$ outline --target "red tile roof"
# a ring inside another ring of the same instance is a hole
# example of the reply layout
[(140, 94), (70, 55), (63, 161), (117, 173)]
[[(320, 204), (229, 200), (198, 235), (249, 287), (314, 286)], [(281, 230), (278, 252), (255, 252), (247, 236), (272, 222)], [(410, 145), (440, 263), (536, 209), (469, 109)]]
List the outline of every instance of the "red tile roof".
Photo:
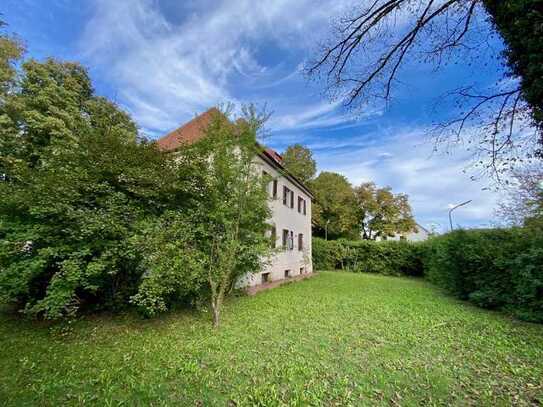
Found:
[(157, 140), (158, 148), (164, 151), (172, 151), (177, 149), (183, 144), (189, 144), (198, 140), (204, 136), (206, 127), (211, 123), (214, 115), (219, 114), (223, 114), (216, 108), (211, 108), (180, 127), (174, 130)]
[[(174, 130), (157, 140), (157, 144), (160, 150), (165, 151), (173, 151), (184, 145), (193, 143), (202, 138), (205, 134), (206, 127), (209, 126), (215, 115), (224, 115), (216, 108), (211, 108), (180, 127)], [(313, 198), (312, 192), (308, 190), (306, 186), (289, 173), (283, 166), (282, 160), (282, 156), (274, 150), (270, 148), (260, 146), (264, 149), (259, 155), (263, 158), (267, 158), (270, 164), (277, 168), (286, 176), (302, 188)]]

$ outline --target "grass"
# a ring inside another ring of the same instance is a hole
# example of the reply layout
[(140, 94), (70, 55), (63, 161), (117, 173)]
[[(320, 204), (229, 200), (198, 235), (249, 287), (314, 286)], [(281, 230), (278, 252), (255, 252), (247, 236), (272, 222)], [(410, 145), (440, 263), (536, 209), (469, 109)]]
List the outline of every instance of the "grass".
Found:
[(543, 402), (543, 326), (517, 322), (499, 314), (479, 309), (445, 296), (421, 280), (326, 271), (311, 279), (277, 288), (252, 297), (232, 298), (225, 307), (222, 330), (215, 332), (210, 328), (210, 316), (203, 313), (178, 312), (153, 320), (142, 320), (133, 316), (97, 317), (80, 320), (68, 332), (4, 315), (0, 316), (0, 405), (76, 405), (89, 404), (112, 405), (362, 405), (536, 405)]

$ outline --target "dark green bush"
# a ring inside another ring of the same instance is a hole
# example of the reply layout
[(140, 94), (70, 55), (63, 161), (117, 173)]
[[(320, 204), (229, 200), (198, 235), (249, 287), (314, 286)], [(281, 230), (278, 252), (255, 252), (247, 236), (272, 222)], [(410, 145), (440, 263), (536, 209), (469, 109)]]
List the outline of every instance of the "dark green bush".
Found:
[(427, 250), (424, 260), (426, 279), (462, 299), (469, 300), (482, 307), (507, 311), (522, 319), (537, 322), (543, 322), (543, 234), (541, 230), (525, 228), (511, 228), (513, 229), (460, 230), (430, 240), (427, 244)]
[(313, 241), (313, 265), (318, 270), (342, 269), (357, 272), (367, 272), (391, 275), (398, 275), (421, 276), (423, 272), (423, 265), (422, 261), (424, 246), (419, 243), (389, 241), (385, 242), (363, 241), (348, 241), (344, 240), (326, 241), (316, 237)]

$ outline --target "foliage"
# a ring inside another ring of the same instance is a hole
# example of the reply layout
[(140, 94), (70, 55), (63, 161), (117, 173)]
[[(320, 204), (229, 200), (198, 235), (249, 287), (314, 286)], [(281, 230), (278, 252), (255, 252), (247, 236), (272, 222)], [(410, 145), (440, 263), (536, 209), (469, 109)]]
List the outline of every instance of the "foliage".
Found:
[[(543, 44), (542, 40), (543, 34), (543, 10), (540, 0), (510, 0), (506, 1), (494, 0), (483, 0), (485, 7), (491, 17), (492, 22), (503, 38), (507, 46), (505, 54), (510, 71), (509, 76), (520, 79), (523, 97), (529, 104), (532, 110), (533, 118), (538, 127), (543, 130)], [(543, 145), (543, 131), (540, 131), (540, 144)]]
[(5, 407), (29, 405), (181, 405), (186, 406), (309, 405), (478, 405), (482, 406), (535, 405), (543, 401), (543, 389), (540, 384), (543, 373), (543, 331), (542, 326), (513, 321), (498, 314), (469, 306), (443, 294), (424, 281), (360, 273), (322, 272), (312, 278), (248, 297), (231, 298), (225, 304), (221, 331), (212, 332), (207, 314), (177, 311), (148, 321), (130, 315), (96, 316), (75, 321), (69, 335), (63, 339), (43, 325), (0, 314), (0, 399)]
[(134, 238), (136, 244), (142, 256), (142, 266), (145, 270), (138, 288), (138, 293), (131, 298), (131, 302), (139, 307), (140, 311), (147, 316), (154, 316), (169, 309), (172, 304), (178, 303), (183, 299), (192, 301), (199, 300), (202, 295), (202, 289), (206, 283), (205, 273), (206, 275), (207, 260), (205, 254), (201, 252), (195, 243), (199, 237), (192, 215), (192, 211), (167, 211), (160, 218), (147, 221), (140, 234)]
[(541, 228), (511, 228), (513, 229), (459, 230), (430, 240), (428, 251), (425, 257), (425, 272), (427, 279), (462, 299), (471, 301), (482, 307), (508, 311), (525, 320), (543, 322), (543, 234)]
[(364, 239), (370, 240), (374, 240), (378, 237), (391, 237), (397, 234), (407, 233), (415, 230), (416, 224), (409, 204), (407, 195), (403, 194), (393, 194), (389, 187), (383, 188), (377, 188), (375, 184), (371, 182), (369, 183), (364, 183), (355, 189), (358, 217), (362, 235)]
[[(4, 103), (4, 96), (8, 89), (9, 89), (13, 86), (17, 71), (15, 65), (21, 58), (24, 52), (24, 47), (19, 39), (4, 34), (0, 36), (0, 105)], [(0, 29), (6, 24), (0, 20)]]
[(521, 170), (515, 171), (512, 175), (512, 181), (508, 186), (497, 210), (498, 215), (506, 224), (520, 226), (527, 223), (532, 223), (538, 220), (543, 220), (543, 167), (539, 166), (526, 167)]
[(140, 233), (139, 226), (143, 220), (155, 217), (168, 208), (179, 208), (181, 202), (189, 202), (190, 181), (186, 179), (177, 164), (137, 137), (136, 127), (127, 114), (105, 99), (95, 96), (86, 70), (78, 64), (64, 63), (49, 59), (43, 62), (31, 60), (24, 63), (18, 81), (3, 94), (4, 103), (0, 109), (0, 167), (4, 175), (0, 185), (0, 297), (2, 301), (12, 302), (29, 314), (58, 318), (73, 314), (82, 306), (102, 307), (116, 309), (126, 306), (129, 297), (134, 294), (142, 272), (140, 251), (131, 242)]
[(282, 155), (282, 162), (286, 169), (298, 179), (303, 182), (306, 183), (314, 178), (316, 174), (316, 163), (312, 155), (312, 151), (308, 148), (300, 144), (295, 144), (288, 147)]
[(387, 241), (383, 242), (363, 241), (349, 241), (345, 240), (327, 241), (314, 237), (312, 250), (313, 256), (313, 268), (320, 270), (328, 270), (335, 269), (348, 270), (354, 272), (361, 272), (378, 273), (388, 275), (394, 275), (423, 276), (423, 261), (424, 245), (420, 243), (412, 243), (401, 241)]
[(150, 314), (166, 310), (168, 296), (193, 291), (201, 287), (208, 293), (215, 327), (219, 326), (221, 308), (225, 298), (239, 279), (249, 273), (259, 272), (269, 253), (269, 238), (265, 235), (269, 227), (266, 222), (270, 215), (265, 184), (270, 181), (261, 177), (261, 171), (255, 170), (256, 134), (262, 124), (262, 118), (251, 108), (247, 108), (243, 119), (233, 124), (225, 113), (217, 113), (205, 131), (205, 136), (199, 141), (176, 152), (176, 160), (182, 163), (191, 163), (197, 170), (199, 178), (198, 187), (200, 196), (192, 210), (172, 217), (168, 214), (162, 223), (166, 223), (164, 227), (154, 227), (158, 240), (149, 247), (147, 260), (148, 270), (141, 287), (133, 301), (141, 306)]
[(312, 181), (311, 186), (315, 196), (315, 200), (312, 206), (312, 222), (314, 226), (313, 230), (315, 235), (324, 237), (327, 229), (328, 238), (356, 238), (358, 234), (358, 222), (356, 216), (356, 204), (354, 192), (352, 187), (345, 176), (331, 172), (322, 172)]

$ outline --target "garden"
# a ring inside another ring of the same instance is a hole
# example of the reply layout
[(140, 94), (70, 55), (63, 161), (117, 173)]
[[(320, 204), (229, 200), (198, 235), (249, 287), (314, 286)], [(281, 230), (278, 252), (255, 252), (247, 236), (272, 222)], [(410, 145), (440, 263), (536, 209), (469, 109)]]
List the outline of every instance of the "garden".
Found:
[(0, 327), (0, 401), (2, 405), (162, 405), (392, 405), (536, 405), (543, 402), (543, 327), (538, 324), (519, 322), (503, 314), (482, 309), (453, 298), (422, 279), (336, 271), (319, 273), (312, 278), (264, 292), (252, 297), (231, 297), (226, 301), (221, 330), (213, 330), (206, 313), (177, 310), (147, 321), (131, 314), (92, 316), (61, 325), (24, 320), (2, 312)]

